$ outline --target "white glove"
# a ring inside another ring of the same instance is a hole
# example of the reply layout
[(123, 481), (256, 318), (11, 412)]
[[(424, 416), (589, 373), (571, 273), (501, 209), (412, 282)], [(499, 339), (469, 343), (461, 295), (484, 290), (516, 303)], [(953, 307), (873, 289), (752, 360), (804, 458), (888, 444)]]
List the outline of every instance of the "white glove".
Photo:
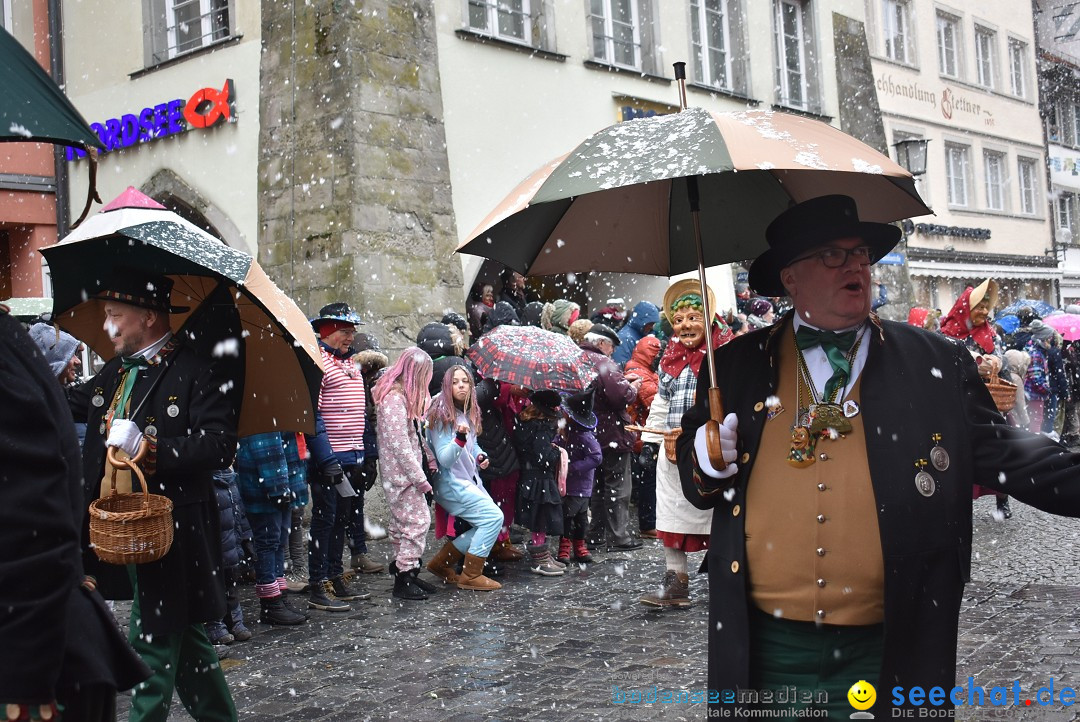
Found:
[(716, 470), (710, 463), (707, 444), (706, 425), (701, 425), (695, 435), (694, 446), (698, 465), (707, 476), (717, 479), (726, 479), (737, 473), (739, 467), (734, 463), (737, 456), (736, 446), (737, 440), (737, 428), (738, 422), (736, 414), (730, 412), (719, 426), (719, 433), (723, 460), (729, 464), (724, 470)]
[(126, 452), (129, 457), (134, 457), (138, 452), (143, 436), (138, 427), (133, 421), (125, 419), (114, 419), (111, 426), (106, 442), (107, 446), (116, 447)]

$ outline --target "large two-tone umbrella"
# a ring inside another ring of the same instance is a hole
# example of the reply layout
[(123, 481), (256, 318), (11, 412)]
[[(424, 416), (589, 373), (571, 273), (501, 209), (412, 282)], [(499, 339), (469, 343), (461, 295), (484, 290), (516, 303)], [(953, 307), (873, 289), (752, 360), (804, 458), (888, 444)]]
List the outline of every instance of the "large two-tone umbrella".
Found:
[[(843, 194), (855, 199), (861, 221), (890, 222), (931, 212), (916, 192), (911, 174), (886, 156), (829, 125), (799, 116), (771, 111), (720, 113), (685, 106), (685, 63), (676, 63), (682, 112), (619, 123), (592, 136), (572, 150), (533, 173), (504, 199), (456, 250), (493, 259), (530, 276), (595, 270), (668, 276), (696, 270), (704, 287), (705, 267), (753, 258), (766, 250), (765, 228), (791, 204), (826, 195)], [(721, 411), (719, 389), (710, 388), (711, 434), (716, 434)], [(711, 336), (706, 333), (710, 376), (715, 380)]]
[[(269, 279), (258, 263), (247, 254), (232, 248), (131, 187), (58, 244), (41, 249), (50, 267), (54, 286), (53, 321), (107, 359), (114, 355), (113, 345), (103, 327), (103, 302), (93, 297), (120, 268), (170, 276), (173, 280), (172, 303), (191, 310), (170, 316), (173, 329), (202, 352), (223, 358), (236, 357), (244, 359), (239, 431), (242, 436), (269, 431), (314, 431), (314, 410), (322, 374), (321, 357), (312, 328), (299, 308)], [(218, 318), (239, 318), (240, 329), (221, 339), (213, 331), (231, 323), (215, 324)]]

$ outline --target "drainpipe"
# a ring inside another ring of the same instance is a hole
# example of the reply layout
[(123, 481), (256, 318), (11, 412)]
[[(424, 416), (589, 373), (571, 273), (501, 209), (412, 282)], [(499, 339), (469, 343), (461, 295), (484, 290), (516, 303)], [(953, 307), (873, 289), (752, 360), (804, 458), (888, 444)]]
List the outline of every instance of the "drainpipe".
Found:
[[(66, 157), (66, 146), (54, 146), (54, 168), (57, 238), (61, 239), (68, 234), (70, 220), (69, 201), (68, 167)], [(50, 59), (50, 72), (55, 83), (63, 89), (65, 84), (62, 38), (63, 21), (62, 16), (62, 0), (48, 0), (48, 16)]]

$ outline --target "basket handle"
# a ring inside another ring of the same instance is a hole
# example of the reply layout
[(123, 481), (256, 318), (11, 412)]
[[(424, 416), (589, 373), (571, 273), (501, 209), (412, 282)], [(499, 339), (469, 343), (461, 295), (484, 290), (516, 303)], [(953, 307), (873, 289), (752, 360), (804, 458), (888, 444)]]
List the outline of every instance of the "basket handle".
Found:
[(121, 459), (116, 454), (116, 447), (107, 447), (107, 458), (113, 469), (111, 477), (111, 488), (113, 496), (117, 494), (116, 485), (116, 475), (118, 470), (122, 468), (131, 470), (137, 477), (142, 488), (144, 499), (144, 505), (149, 503), (149, 494), (144, 475), (138, 464), (147, 454), (149, 447), (149, 443), (144, 437), (140, 443), (139, 449), (135, 456), (129, 459)]
[(626, 424), (624, 427), (627, 431), (635, 432), (654, 433), (652, 434), (662, 435), (666, 433), (664, 430), (651, 428), (643, 426), (630, 424)]

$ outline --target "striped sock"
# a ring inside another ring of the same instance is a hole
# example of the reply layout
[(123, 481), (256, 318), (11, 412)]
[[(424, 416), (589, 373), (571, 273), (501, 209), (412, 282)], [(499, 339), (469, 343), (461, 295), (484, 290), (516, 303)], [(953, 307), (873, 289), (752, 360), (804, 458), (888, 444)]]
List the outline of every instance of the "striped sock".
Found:
[(278, 577), (276, 581), (277, 586), (280, 592), (284, 593), (287, 589), (287, 586), (285, 577)]
[(256, 584), (256, 593), (258, 598), (273, 598), (281, 595), (281, 591), (276, 581), (266, 584)]

